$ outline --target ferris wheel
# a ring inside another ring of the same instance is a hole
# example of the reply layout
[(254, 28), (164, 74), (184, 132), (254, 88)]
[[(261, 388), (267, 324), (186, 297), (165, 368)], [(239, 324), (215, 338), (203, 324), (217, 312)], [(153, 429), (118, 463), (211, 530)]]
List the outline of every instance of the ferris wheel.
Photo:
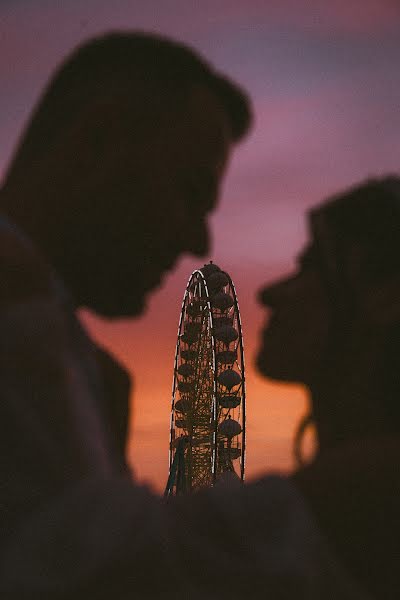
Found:
[(245, 473), (245, 368), (241, 321), (235, 288), (230, 276), (211, 262), (200, 269), (194, 271), (190, 277), (183, 298), (178, 330), (173, 379), (169, 454), (169, 475), (165, 495), (193, 492), (202, 488), (213, 486), (222, 473), (231, 472), (243, 481)]

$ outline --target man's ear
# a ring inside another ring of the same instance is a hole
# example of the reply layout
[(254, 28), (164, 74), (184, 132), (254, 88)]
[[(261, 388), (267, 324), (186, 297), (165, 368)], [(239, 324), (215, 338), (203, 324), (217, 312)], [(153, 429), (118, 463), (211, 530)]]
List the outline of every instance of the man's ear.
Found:
[(121, 142), (126, 134), (122, 112), (119, 104), (110, 100), (95, 100), (81, 109), (71, 126), (67, 137), (71, 152), (71, 157), (79, 171), (89, 172), (108, 162), (113, 162), (113, 158), (118, 152), (116, 144)]

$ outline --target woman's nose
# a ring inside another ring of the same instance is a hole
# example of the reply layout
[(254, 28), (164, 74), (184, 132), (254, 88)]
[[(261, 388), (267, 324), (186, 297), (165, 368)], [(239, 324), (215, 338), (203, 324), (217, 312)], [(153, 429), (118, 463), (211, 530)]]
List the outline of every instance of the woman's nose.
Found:
[(268, 285), (261, 289), (258, 293), (258, 300), (261, 305), (268, 307), (273, 307), (282, 299), (282, 295), (284, 291), (289, 280), (288, 279), (284, 279), (272, 283)]
[(273, 291), (271, 295), (271, 289), (272, 291), (274, 286), (272, 286), (268, 285), (260, 290), (258, 293), (258, 302), (262, 305), (267, 307), (271, 305), (271, 296), (273, 299)]

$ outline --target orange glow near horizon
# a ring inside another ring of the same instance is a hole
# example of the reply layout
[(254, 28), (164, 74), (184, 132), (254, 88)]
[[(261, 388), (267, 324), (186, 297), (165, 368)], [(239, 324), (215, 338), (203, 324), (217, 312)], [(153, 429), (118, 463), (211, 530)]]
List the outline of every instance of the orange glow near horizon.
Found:
[[(175, 346), (181, 303), (189, 273), (185, 274), (183, 265), (169, 279), (166, 286), (156, 294), (144, 316), (139, 321), (127, 321), (111, 325), (89, 315), (85, 317), (86, 323), (94, 336), (108, 347), (128, 368), (133, 378), (131, 433), (128, 448), (128, 456), (136, 478), (147, 483), (159, 492), (164, 488), (168, 473), (168, 452), (171, 394)], [(241, 304), (241, 287), (236, 280), (241, 280), (240, 273), (229, 272), (236, 285), (241, 312), (244, 340), (246, 367), (247, 404), (246, 413), (247, 446), (246, 455), (246, 479), (271, 471), (289, 471), (293, 468), (292, 443), (295, 427), (307, 408), (307, 394), (301, 386), (273, 383), (261, 377), (254, 368), (254, 358), (257, 347), (259, 330), (264, 319), (264, 312), (243, 288)], [(255, 284), (250, 279), (249, 286), (254, 295)]]

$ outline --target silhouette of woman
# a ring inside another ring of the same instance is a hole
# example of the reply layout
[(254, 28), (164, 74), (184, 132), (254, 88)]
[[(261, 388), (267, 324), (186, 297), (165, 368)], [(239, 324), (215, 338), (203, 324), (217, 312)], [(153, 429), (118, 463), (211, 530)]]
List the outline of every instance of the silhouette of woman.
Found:
[(398, 514), (400, 495), (400, 319), (400, 179), (394, 176), (369, 181), (332, 198), (309, 213), (311, 241), (299, 259), (298, 272), (261, 290), (260, 302), (272, 312), (264, 330), (257, 360), (258, 369), (266, 376), (277, 380), (302, 382), (310, 389), (310, 412), (303, 420), (295, 437), (295, 453), (301, 462), (300, 440), (307, 424), (314, 423), (317, 441), (316, 455), (311, 464), (298, 470), (292, 477), (306, 497), (321, 527), (342, 563), (375, 597), (394, 598), (397, 592), (396, 550), (400, 532)]

